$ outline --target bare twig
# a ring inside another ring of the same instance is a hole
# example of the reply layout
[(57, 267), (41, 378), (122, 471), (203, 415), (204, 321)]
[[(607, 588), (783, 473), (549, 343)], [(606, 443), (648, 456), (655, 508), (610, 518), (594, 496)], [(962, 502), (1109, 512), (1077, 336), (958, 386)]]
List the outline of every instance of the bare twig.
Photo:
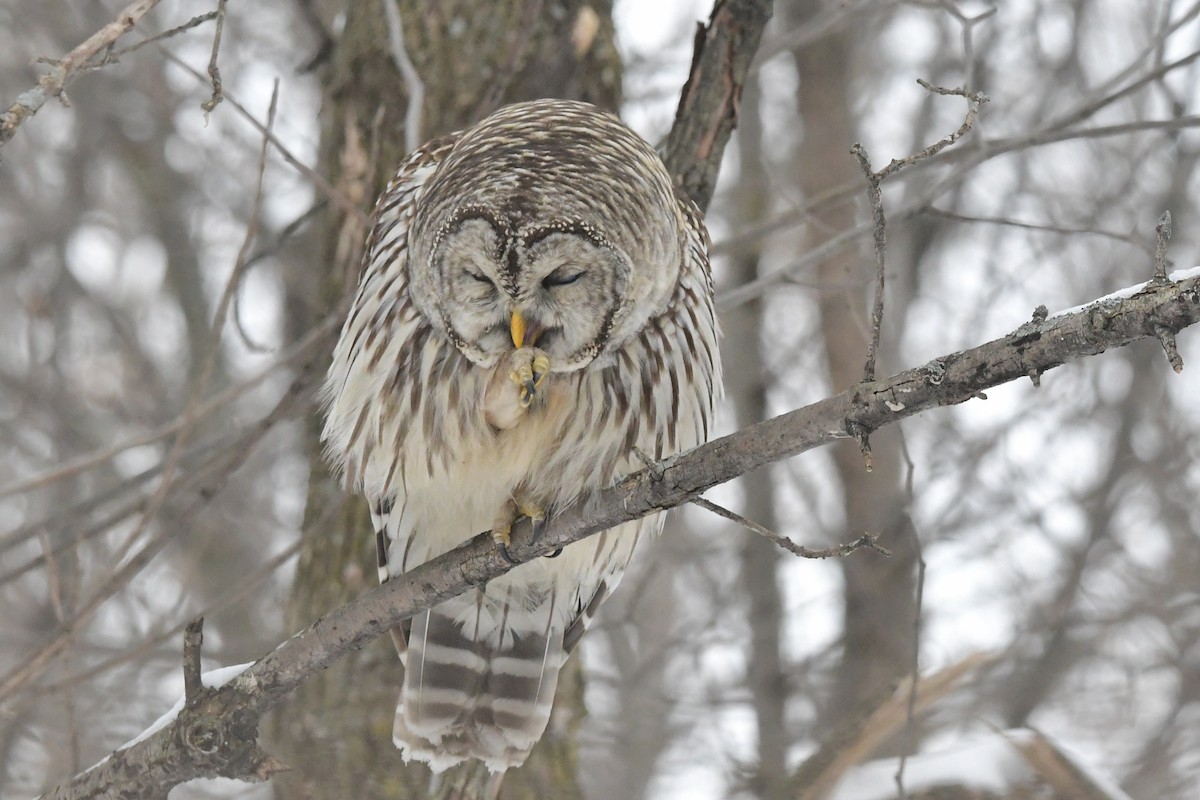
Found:
[(404, 39), (403, 27), (398, 0), (384, 0), (383, 4), (388, 30), (388, 41), (392, 58), (404, 81), (407, 94), (407, 105), (405, 117), (405, 145), (408, 152), (414, 151), (422, 144), (421, 123), (425, 92), (423, 83), (407, 51)]
[(987, 159), (1012, 152), (1074, 140), (1101, 139), (1138, 133), (1157, 131), (1174, 131), (1200, 127), (1200, 115), (1184, 115), (1165, 119), (1148, 119), (1110, 125), (1061, 130), (1052, 128), (1043, 129), (1030, 134), (986, 141), (983, 147)]
[[(1159, 50), (1169, 37), (1191, 24), (1200, 13), (1200, 4), (1194, 3), (1186, 12), (1177, 16), (1167, 15), (1167, 24), (1158, 36), (1151, 38), (1150, 43), (1127, 60), (1128, 66), (1095, 88), (1095, 93), (1080, 106), (1067, 112), (1058, 119), (1052, 122), (1049, 129), (1054, 130), (1069, 127), (1093, 116), (1099, 111), (1147, 86), (1161, 81), (1163, 77), (1173, 71), (1187, 66), (1200, 57), (1200, 51), (1194, 51), (1173, 62), (1162, 64), (1151, 70), (1145, 70), (1147, 60), (1155, 50)], [(1130, 83), (1120, 86), (1131, 77), (1137, 78)]]
[[(759, 276), (736, 287), (719, 293), (716, 299), (717, 310), (724, 311), (761, 297), (772, 287), (787, 282), (796, 282), (796, 275), (838, 252), (872, 230), (872, 225), (863, 224), (837, 233), (813, 248), (807, 250), (787, 267)], [(922, 206), (913, 206), (892, 214), (893, 221), (910, 219), (919, 215)]]
[(62, 593), (60, 577), (60, 569), (55, 550), (45, 529), (40, 529), (36, 532), (46, 566), (46, 579), (48, 594), (56, 621), (61, 624), (67, 617), (62, 601)]
[[(319, 200), (284, 227), (271, 243), (260, 247), (245, 260), (243, 269), (249, 269), (260, 261), (277, 253), (292, 236), (313, 218), (316, 214), (327, 206), (325, 201)], [(256, 353), (267, 353), (278, 349), (258, 342), (250, 336), (244, 325), (241, 308), (242, 293), (238, 292), (233, 295), (232, 317), (236, 331), (243, 345), (250, 351)]]
[(52, 69), (40, 78), (37, 86), (21, 94), (17, 99), (0, 117), (0, 148), (12, 138), (16, 130), (23, 122), (37, 113), (49, 99), (62, 96), (67, 85), (90, 61), (131, 29), (158, 4), (159, 0), (136, 0), (120, 12), (116, 20), (107, 24), (61, 59), (53, 63)]
[(1154, 323), (1153, 330), (1174, 372), (1181, 373), (1184, 365), (1182, 357), (1178, 351), (1175, 333), (1165, 325)]
[[(876, 278), (871, 320), (871, 335), (868, 342), (863, 377), (864, 383), (875, 379), (877, 354), (881, 335), (885, 301), (886, 223), (880, 186), (881, 176), (873, 171), (867, 152), (860, 142), (851, 146), (851, 153), (857, 160), (868, 184), (867, 193), (872, 212), (872, 229), (874, 249), (876, 260)], [(873, 469), (873, 459), (868, 432), (855, 429), (851, 431), (858, 443), (866, 471), (870, 473)]]
[(961, 62), (966, 70), (964, 85), (975, 85), (974, 72), (978, 62), (975, 51), (974, 42), (974, 31), (976, 26), (995, 15), (998, 9), (996, 5), (990, 5), (982, 11), (973, 15), (968, 15), (955, 3), (950, 0), (935, 0), (928, 5), (943, 9), (958, 21), (961, 28), (962, 50)]
[[(1039, 324), (1045, 321), (1049, 315), (1049, 311), (1043, 303), (1035, 308), (1032, 315), (1032, 320), (1035, 324)], [(1041, 388), (1041, 373), (1035, 368), (1031, 368), (1027, 374), (1035, 388)]]
[(279, 81), (277, 77), (273, 84), (273, 89), (268, 111), (268, 117), (258, 161), (256, 189), (245, 236), (236, 258), (235, 264), (218, 306), (218, 319), (222, 320), (232, 304), (232, 312), (231, 316), (240, 339), (249, 349), (262, 352), (268, 348), (255, 344), (244, 329), (240, 316), (239, 289), (243, 277), (252, 262), (250, 250), (257, 237), (260, 220), (264, 178), (270, 141), (268, 137), (272, 130), (277, 110), (279, 87)]
[[(243, 346), (250, 352), (258, 354), (264, 354), (272, 352), (275, 348), (270, 345), (255, 340), (246, 329), (241, 310), (241, 293), (234, 293), (231, 315), (236, 333)], [(247, 263), (247, 267), (253, 262), (252, 258)]]
[(163, 32), (147, 38), (127, 47), (106, 52), (104, 59), (96, 66), (105, 66), (118, 61), (123, 56), (136, 51), (147, 45), (169, 39), (216, 18), (218, 12), (212, 11), (195, 17), (180, 25)]
[(1024, 221), (1005, 217), (965, 214), (928, 205), (922, 212), (928, 215), (959, 222), (985, 224), (1010, 227), (1025, 230), (1075, 236), (1097, 236), (1126, 244), (1149, 253), (1150, 251), (1143, 237), (1131, 234), (1099, 229), (1094, 227), (1076, 227)]
[(851, 542), (820, 549), (812, 549), (796, 544), (789, 539), (754, 522), (733, 511), (701, 497), (693, 497), (690, 502), (713, 513), (737, 523), (750, 531), (762, 536), (793, 555), (810, 559), (823, 559), (837, 557), (844, 557), (857, 550), (865, 548), (890, 557), (890, 552), (878, 544), (879, 534), (867, 532)]
[(877, 352), (880, 340), (884, 309), (885, 287), (886, 223), (880, 186), (882, 178), (872, 170), (868, 154), (861, 143), (855, 143), (851, 148), (851, 153), (857, 160), (867, 181), (867, 189), (868, 201), (872, 210), (872, 225), (874, 248), (876, 259), (876, 282), (871, 321), (871, 337), (869, 341), (863, 376), (863, 381), (872, 381), (875, 377)]
[[(318, 172), (301, 161), (263, 124), (259, 121), (227, 91), (223, 90), (222, 95), (225, 101), (235, 108), (259, 133), (267, 138), (288, 164), (313, 184), (319, 193), (326, 197), (363, 231), (367, 230), (370, 224), (369, 215), (361, 209)], [(202, 82), (209, 81), (206, 76), (167, 50), (162, 48), (162, 56)]]
[(187, 624), (184, 631), (183, 644), (183, 673), (186, 705), (193, 706), (199, 703), (202, 697), (203, 686), (201, 676), (201, 650), (203, 642), (203, 631), (204, 617), (198, 617)]
[(1168, 209), (1158, 219), (1155, 227), (1156, 243), (1154, 258), (1154, 281), (1159, 282), (1166, 282), (1170, 261), (1167, 257), (1167, 244), (1172, 234), (1172, 216)]
[(931, 93), (946, 96), (962, 96), (968, 101), (968, 109), (963, 122), (958, 129), (939, 140), (917, 152), (901, 159), (894, 159), (876, 174), (881, 182), (897, 172), (916, 163), (929, 159), (956, 142), (970, 131), (974, 126), (980, 107), (990, 99), (981, 92), (972, 92), (962, 88), (947, 88), (933, 85), (922, 79), (917, 79), (918, 84)]
[[(140, 547), (130, 558), (125, 557), (143, 536), (169, 494), (176, 471), (194, 426), (196, 410), (202, 405), (202, 398), (213, 373), (220, 353), (220, 340), (232, 291), (241, 272), (236, 265), (218, 306), (210, 350), (184, 411), (184, 421), (164, 459), (158, 485), (141, 513), (140, 519), (116, 550), (114, 560), (123, 563), (90, 598), (72, 618), (61, 623), (59, 633), (0, 681), (0, 698), (10, 694), (35, 677), (70, 641), (71, 633), (88, 619), (133, 575), (153, 559), (169, 540), (172, 531), (166, 529), (160, 530)], [(256, 228), (262, 193), (262, 174), (260, 170), (254, 205), (244, 242), (238, 256), (238, 264), (244, 263)], [(269, 123), (273, 123), (278, 89), (277, 83), (269, 111)], [(265, 160), (266, 144), (264, 140), (263, 155)]]
[[(877, 355), (881, 336), (885, 302), (886, 254), (886, 221), (880, 185), (884, 180), (908, 166), (930, 158), (955, 142), (972, 129), (981, 104), (988, 101), (986, 96), (963, 89), (946, 89), (918, 79), (918, 83), (927, 90), (936, 94), (961, 96), (968, 99), (968, 110), (963, 122), (958, 129), (918, 152), (901, 159), (893, 159), (888, 166), (877, 172), (873, 170), (868, 154), (861, 143), (855, 143), (849, 151), (857, 160), (867, 182), (868, 201), (872, 210), (872, 228), (876, 267), (876, 277), (871, 319), (871, 335), (868, 343), (863, 375), (864, 383), (875, 380)], [(868, 432), (854, 431), (868, 472), (872, 470), (873, 462)]]
[[(967, 167), (975, 166), (1009, 153), (1065, 141), (1112, 137), (1160, 130), (1173, 131), (1200, 126), (1200, 114), (1161, 120), (1148, 120), (1102, 127), (1061, 131), (1040, 130), (1030, 134), (1002, 139), (984, 140), (963, 165), (935, 194), (960, 181), (968, 172)], [(717, 309), (726, 310), (761, 297), (773, 287), (796, 281), (796, 276), (819, 261), (849, 245), (871, 230), (871, 226), (864, 224), (838, 233), (816, 247), (807, 251), (788, 266), (760, 276), (732, 289), (721, 292), (717, 299)], [(790, 227), (805, 218), (819, 202), (814, 201), (797, 210), (783, 212), (769, 222), (749, 232), (756, 237), (765, 233)], [(928, 201), (922, 199), (890, 213), (892, 222), (918, 217), (928, 208)], [(855, 186), (848, 184), (818, 198), (822, 204), (839, 200), (857, 191)], [(914, 164), (914, 172), (946, 162), (947, 153), (939, 153), (937, 157)], [(739, 233), (733, 241), (743, 240), (743, 234)], [(720, 249), (727, 250), (730, 246), (727, 242)]]
[(207, 117), (224, 98), (222, 80), (217, 62), (222, 36), (226, 12), (226, 6), (227, 0), (218, 0), (216, 12), (216, 22), (210, 58), (207, 69), (212, 84), (212, 93), (209, 99), (200, 105)]
[[(1155, 226), (1156, 242), (1154, 261), (1154, 274), (1151, 282), (1160, 283), (1169, 283), (1167, 272), (1171, 262), (1167, 255), (1167, 244), (1172, 234), (1172, 216), (1168, 209), (1159, 218)], [(1173, 369), (1177, 374), (1182, 372), (1184, 362), (1178, 351), (1175, 333), (1171, 328), (1156, 321), (1153, 325), (1152, 329)]]

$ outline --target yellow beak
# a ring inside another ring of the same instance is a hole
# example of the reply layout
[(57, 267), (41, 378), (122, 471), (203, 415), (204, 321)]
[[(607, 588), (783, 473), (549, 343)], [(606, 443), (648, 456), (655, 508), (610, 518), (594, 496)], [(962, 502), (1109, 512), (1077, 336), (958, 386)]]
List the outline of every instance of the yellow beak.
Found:
[(543, 329), (536, 323), (531, 324), (523, 317), (519, 311), (512, 311), (510, 326), (510, 335), (517, 350), (527, 345), (534, 348)]
[(518, 311), (514, 311), (511, 316), (510, 331), (511, 337), (515, 347), (519, 349), (523, 347), (526, 331), (527, 324), (525, 320)]

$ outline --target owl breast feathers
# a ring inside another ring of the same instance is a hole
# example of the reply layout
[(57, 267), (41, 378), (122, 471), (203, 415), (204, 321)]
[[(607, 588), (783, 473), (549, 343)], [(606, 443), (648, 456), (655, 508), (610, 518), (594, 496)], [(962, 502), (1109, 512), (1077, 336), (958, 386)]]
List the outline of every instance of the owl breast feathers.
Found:
[[(503, 549), (511, 522), (523, 515), (538, 521), (641, 468), (640, 454), (658, 459), (706, 442), (721, 381), (706, 232), (696, 206), (679, 194), (655, 150), (617, 119), (582, 102), (539, 101), (508, 106), (468, 129), (430, 143), (410, 155), (377, 203), (361, 279), (327, 378), (325, 440), (330, 458), (370, 503), (383, 582), (449, 550), (488, 529)], [(523, 762), (547, 725), (560, 667), (605, 596), (615, 587), (639, 539), (662, 529), (660, 514), (624, 524), (567, 547), (559, 557), (538, 559), (418, 616), (397, 640), (406, 669), (393, 735), (405, 757), (428, 762), (436, 771), (473, 757), (497, 772)]]

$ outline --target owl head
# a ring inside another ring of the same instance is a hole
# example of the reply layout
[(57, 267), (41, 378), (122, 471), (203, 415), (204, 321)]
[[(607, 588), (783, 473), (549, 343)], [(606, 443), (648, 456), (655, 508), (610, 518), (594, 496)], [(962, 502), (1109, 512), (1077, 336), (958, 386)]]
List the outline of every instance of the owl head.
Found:
[(473, 363), (488, 368), (516, 347), (536, 345), (548, 354), (553, 372), (568, 372), (604, 360), (664, 309), (675, 287), (685, 249), (681, 211), (669, 174), (651, 146), (614, 117), (587, 104), (562, 101), (537, 101), (507, 106), (464, 132), (427, 182), (419, 199), (409, 238), (408, 275), (413, 304)]

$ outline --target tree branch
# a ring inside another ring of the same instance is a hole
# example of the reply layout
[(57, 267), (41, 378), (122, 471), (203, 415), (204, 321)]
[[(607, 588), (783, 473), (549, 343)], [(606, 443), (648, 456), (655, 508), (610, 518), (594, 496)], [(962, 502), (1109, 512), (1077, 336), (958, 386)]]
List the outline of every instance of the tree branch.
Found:
[(0, 117), (0, 148), (13, 137), (17, 128), (27, 119), (35, 115), (50, 98), (62, 97), (66, 86), (91, 59), (134, 27), (138, 21), (156, 6), (160, 0), (135, 0), (122, 11), (114, 21), (107, 24), (61, 59), (55, 62), (50, 72), (40, 78), (37, 86), (21, 94), (17, 99)]
[(664, 162), (683, 190), (703, 212), (711, 201), (723, 152), (737, 122), (742, 90), (764, 29), (772, 14), (772, 0), (717, 0), (707, 25), (698, 25), (694, 46), (693, 60), (687, 81), (683, 88), (672, 129), (665, 147)]
[[(618, 524), (679, 505), (707, 489), (774, 462), (850, 436), (850, 429), (872, 431), (922, 412), (981, 396), (984, 390), (1146, 338), (1154, 338), (1159, 327), (1175, 333), (1200, 321), (1200, 268), (1176, 275), (1176, 282), (1153, 281), (1062, 314), (1025, 323), (1007, 335), (971, 349), (950, 354), (882, 380), (861, 383), (832, 397), (752, 426), (656, 464), (599, 493), (590, 503), (569, 509), (549, 522), (536, 544), (527, 520), (514, 530), (510, 554), (519, 561), (529, 560)], [(220, 776), (260, 780), (281, 767), (257, 748), (257, 729), (260, 717), (302, 683), (352, 650), (357, 650), (413, 614), (499, 576), (510, 568), (485, 532), (457, 548), (329, 613), (220, 687), (204, 690), (203, 698), (180, 709), (175, 719), (44, 797), (61, 799), (163, 796), (175, 785), (194, 778)]]

